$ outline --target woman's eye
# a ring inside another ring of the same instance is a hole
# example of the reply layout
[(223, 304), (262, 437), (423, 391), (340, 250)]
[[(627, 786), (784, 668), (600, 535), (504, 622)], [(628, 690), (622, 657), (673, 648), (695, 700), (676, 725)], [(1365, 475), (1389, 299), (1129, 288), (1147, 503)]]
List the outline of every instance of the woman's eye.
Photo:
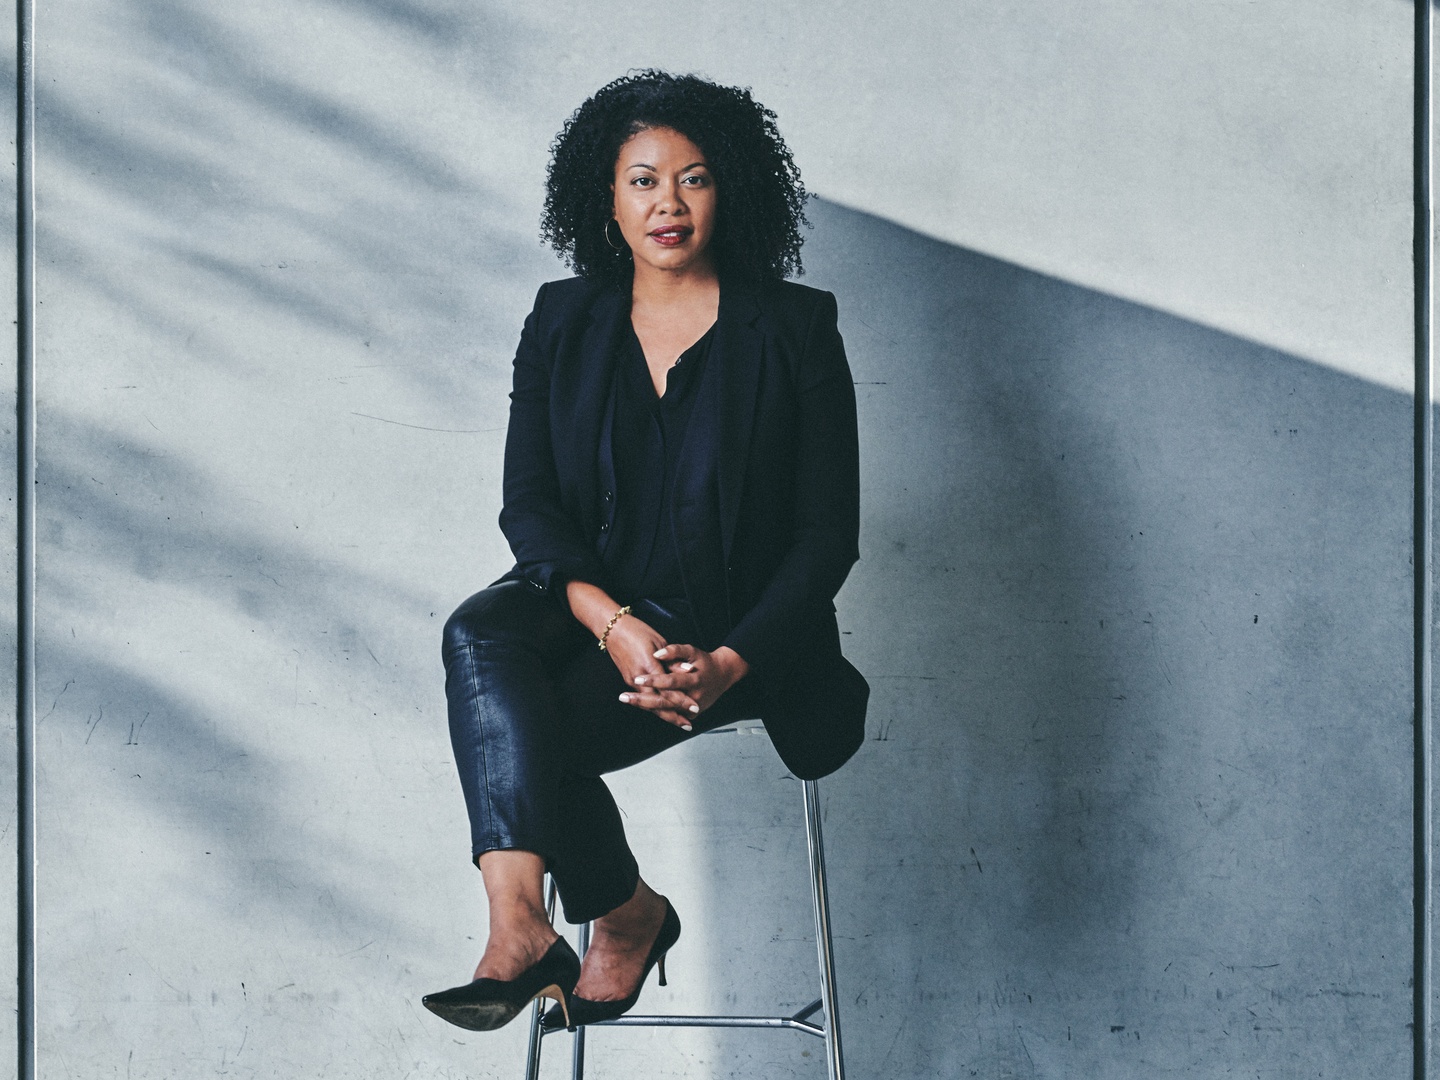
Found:
[(694, 186), (703, 186), (707, 181), (707, 177), (700, 174), (693, 174), (684, 178), (682, 182)]
[(638, 176), (633, 179), (632, 182), (635, 186), (641, 186), (648, 187), (654, 182), (650, 177), (644, 176)]

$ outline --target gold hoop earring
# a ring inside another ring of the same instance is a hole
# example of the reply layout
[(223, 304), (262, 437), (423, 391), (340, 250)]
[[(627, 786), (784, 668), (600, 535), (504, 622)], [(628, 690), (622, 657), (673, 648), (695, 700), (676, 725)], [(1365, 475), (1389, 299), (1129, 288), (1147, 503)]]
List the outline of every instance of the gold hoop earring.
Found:
[(622, 241), (620, 245), (615, 244), (610, 238), (609, 229), (609, 225), (613, 223), (618, 225), (618, 221), (613, 217), (605, 223), (602, 231), (608, 246), (618, 253), (623, 253), (629, 250), (627, 245), (624, 244), (622, 230)]

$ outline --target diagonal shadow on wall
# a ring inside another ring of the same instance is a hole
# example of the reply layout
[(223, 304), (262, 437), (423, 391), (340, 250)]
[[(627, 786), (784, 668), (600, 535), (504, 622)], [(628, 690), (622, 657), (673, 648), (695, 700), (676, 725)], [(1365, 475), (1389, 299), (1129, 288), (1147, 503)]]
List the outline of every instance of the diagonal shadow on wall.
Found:
[[(852, 764), (825, 782), (845, 1025), (857, 1075), (1195, 1075), (1228, 1063), (1394, 1067), (1408, 1058), (1410, 401), (1405, 397), (1240, 338), (932, 239), (823, 199), (815, 201), (805, 281), (835, 291), (857, 387), (864, 467), (862, 556), (839, 602), (848, 652), (873, 684), (868, 743)], [(718, 911), (746, 909), (765, 885), (792, 896), (786, 930), (728, 920), (704, 961), (753, 1008), (808, 1000), (809, 950), (792, 789), (774, 785), (774, 756), (701, 743), (674, 784), (694, 784), (717, 836), (707, 849)], [(723, 1053), (759, 1062), (787, 1056), (736, 1036)]]

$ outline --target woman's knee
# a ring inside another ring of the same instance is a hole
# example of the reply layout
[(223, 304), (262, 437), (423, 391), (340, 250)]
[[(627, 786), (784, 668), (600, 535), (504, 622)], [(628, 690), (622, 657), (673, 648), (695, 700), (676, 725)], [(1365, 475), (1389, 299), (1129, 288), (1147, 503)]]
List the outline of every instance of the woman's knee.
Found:
[(460, 604), (447, 620), (443, 628), (442, 647), (444, 652), (449, 653), (472, 645), (506, 640), (511, 637), (517, 628), (518, 598), (513, 595), (517, 586), (524, 587), (520, 582), (502, 582), (475, 593)]
[(464, 601), (448, 618), (443, 629), (442, 648), (444, 656), (479, 644), (533, 645), (564, 630), (564, 616), (556, 608), (551, 598), (541, 593), (531, 583), (520, 581), (503, 581), (478, 592)]

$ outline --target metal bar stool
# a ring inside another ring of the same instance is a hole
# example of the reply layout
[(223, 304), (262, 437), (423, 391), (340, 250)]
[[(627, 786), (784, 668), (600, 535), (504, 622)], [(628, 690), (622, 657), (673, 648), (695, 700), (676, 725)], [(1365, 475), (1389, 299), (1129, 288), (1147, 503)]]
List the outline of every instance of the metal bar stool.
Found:
[[(789, 1028), (824, 1039), (829, 1080), (845, 1080), (837, 1004), (826, 869), (816, 781), (803, 781), (804, 811), (815, 923), (821, 996), (797, 1012), (787, 1016), (731, 1016), (627, 1015), (591, 1026), (746, 1028)], [(543, 1037), (560, 1030), (545, 1032), (542, 1022), (542, 999), (536, 999), (530, 1023), (526, 1080), (538, 1080)], [(575, 1031), (572, 1044), (572, 1080), (583, 1080), (586, 1028), (582, 1026)], [(756, 721), (720, 727), (706, 734), (732, 733), (759, 725)], [(556, 900), (555, 883), (550, 879), (547, 894), (547, 913), (553, 922)], [(589, 943), (590, 923), (581, 925), (579, 954), (583, 957)], [(824, 1026), (811, 1019), (823, 1009)]]

